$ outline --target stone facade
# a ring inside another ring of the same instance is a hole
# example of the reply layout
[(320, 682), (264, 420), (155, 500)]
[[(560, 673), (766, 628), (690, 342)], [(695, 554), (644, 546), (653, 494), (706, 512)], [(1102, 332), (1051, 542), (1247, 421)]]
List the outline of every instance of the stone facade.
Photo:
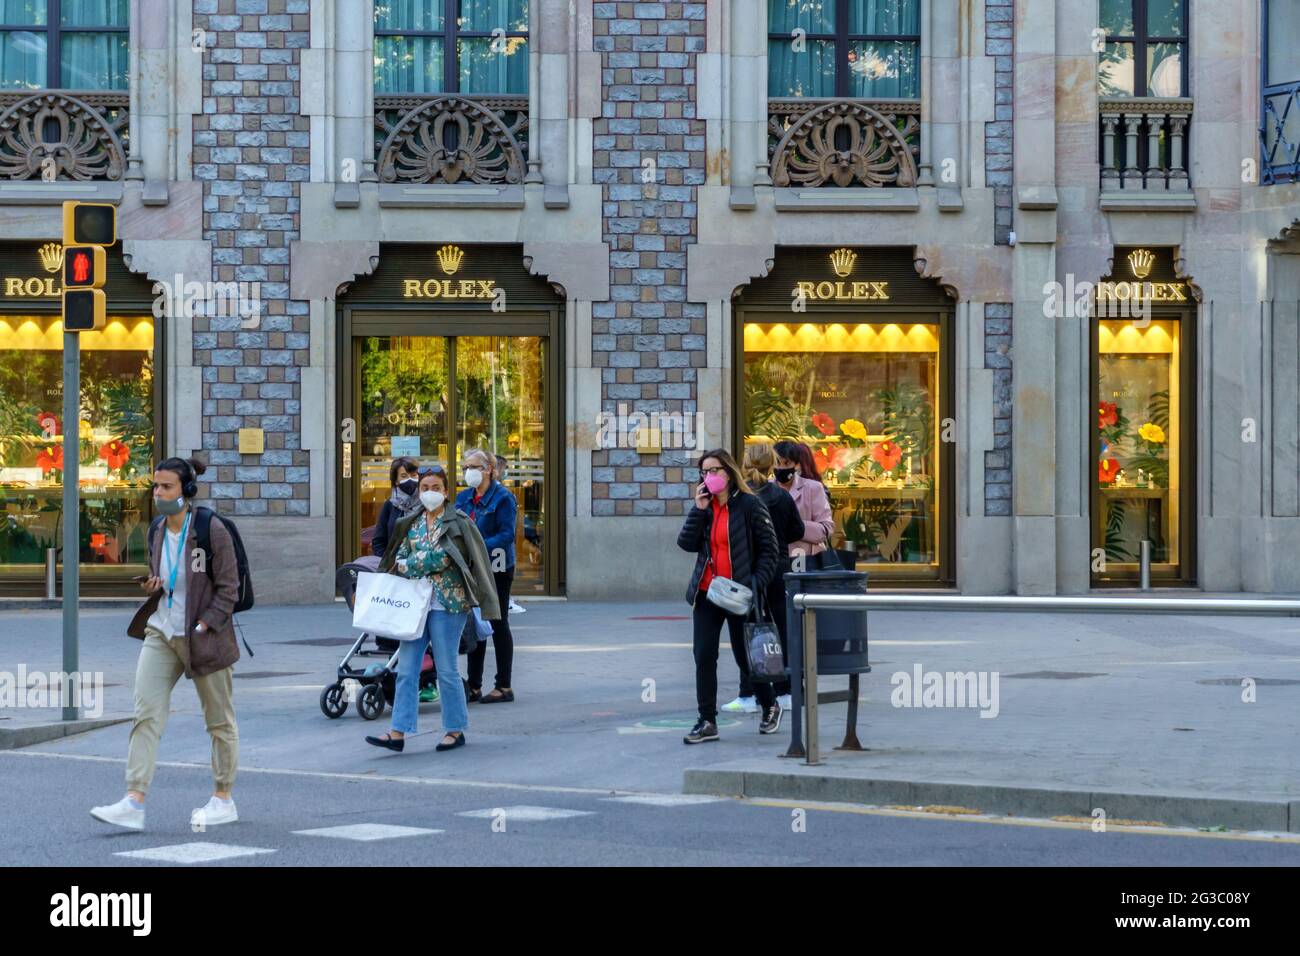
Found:
[(988, 186), (993, 187), (995, 211), (994, 243), (1007, 245), (1012, 228), (1013, 140), (1014, 94), (1013, 80), (1014, 46), (1014, 0), (985, 0), (985, 54), (994, 58), (994, 120), (985, 124), (985, 181)]
[[(592, 47), (601, 54), (601, 115), (593, 124), (592, 179), (602, 187), (603, 240), (609, 245), (610, 300), (592, 305), (592, 364), (601, 369), (602, 410), (617, 415), (620, 404), (630, 412), (695, 414), (697, 370), (705, 365), (705, 305), (686, 301), (687, 247), (697, 239), (697, 187), (705, 182), (705, 122), (696, 115), (697, 55), (705, 51), (705, 3), (655, 2), (595, 3)], [(607, 449), (592, 453), (592, 515), (680, 515), (696, 477), (693, 454), (676, 449), (646, 455), (630, 449)]]
[[(300, 185), (310, 177), (310, 126), (300, 107), (300, 55), (310, 42), (310, 0), (194, 0), (194, 29), (204, 33), (203, 114), (194, 122), (194, 176), (203, 183), (203, 238), (212, 243), (213, 281), (257, 284), (261, 315), (196, 315), (193, 328), (194, 365), (203, 368), (202, 447), (211, 466), (203, 481), (218, 510), (238, 515), (307, 516), (311, 478), (308, 457), (300, 442), (301, 368), (309, 362), (309, 306), (289, 298), (290, 243), (300, 237)], [(260, 455), (240, 455), (236, 441), (240, 428), (261, 428), (266, 450)]]
[(993, 388), (993, 449), (984, 453), (984, 516), (1009, 516), (1011, 512), (1012, 486), (1012, 411), (1013, 389), (1012, 358), (1012, 306), (1008, 303), (986, 303), (984, 310), (984, 368), (992, 370)]
[[(705, 445), (731, 445), (737, 414), (733, 297), (791, 247), (907, 247), (926, 278), (954, 291), (949, 386), (955, 421), (954, 580), (966, 593), (1085, 593), (1090, 587), (1089, 363), (1087, 322), (1077, 316), (1043, 319), (1045, 285), (1100, 279), (1117, 244), (1170, 248), (1203, 294), (1188, 341), (1197, 344), (1197, 585), (1211, 590), (1300, 590), (1296, 322), (1300, 283), (1300, 183), (1264, 187), (1241, 179), (1242, 161), (1258, 155), (1258, 5), (1191, 3), (1189, 191), (1102, 195), (1094, 4), (1052, 0), (924, 0), (917, 185), (900, 188), (774, 188), (770, 174), (766, 20), (757, 1), (530, 0), (527, 175), (505, 186), (380, 183), (374, 169), (373, 0), (133, 0), (128, 174), (116, 182), (0, 183), (0, 235), (39, 244), (57, 236), (63, 198), (117, 202), (127, 266), (147, 278), (260, 283), (258, 323), (210, 313), (168, 317), (163, 336), (163, 446), (209, 459), (204, 497), (239, 517), (262, 593), (293, 602), (329, 599), (341, 541), (340, 288), (376, 268), (382, 243), (506, 243), (562, 294), (563, 415), (564, 453), (549, 476), (563, 485), (563, 514), (550, 515), (566, 545), (564, 588), (574, 598), (680, 595), (687, 571), (674, 543), (694, 479), (696, 449), (653, 452), (598, 447), (594, 424), (602, 412), (700, 412)], [(265, 454), (239, 454), (238, 428), (264, 429)], [(1258, 422), (1259, 441), (1242, 441), (1244, 418)]]

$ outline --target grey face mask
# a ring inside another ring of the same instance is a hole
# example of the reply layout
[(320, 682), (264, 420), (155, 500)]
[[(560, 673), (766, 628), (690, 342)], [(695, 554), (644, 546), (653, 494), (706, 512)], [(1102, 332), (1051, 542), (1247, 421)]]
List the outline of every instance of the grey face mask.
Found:
[(165, 499), (154, 496), (154, 505), (157, 512), (165, 516), (172, 516), (181, 513), (185, 507), (185, 501), (183, 497), (179, 497), (175, 499)]

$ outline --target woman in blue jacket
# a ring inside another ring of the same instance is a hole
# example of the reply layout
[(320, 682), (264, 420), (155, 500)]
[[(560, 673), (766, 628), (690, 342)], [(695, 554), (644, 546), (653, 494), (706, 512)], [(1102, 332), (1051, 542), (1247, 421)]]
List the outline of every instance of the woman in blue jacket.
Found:
[(512, 687), (513, 640), (508, 621), (508, 610), (516, 560), (515, 550), (517, 505), (513, 494), (494, 479), (496, 457), (480, 448), (466, 450), (462, 458), (463, 482), (467, 487), (457, 495), (456, 507), (474, 520), (486, 545), (495, 581), (501, 612), (499, 619), (491, 622), (497, 670), (494, 689), (485, 696), (481, 690), (487, 643), (481, 641), (468, 657), (468, 701), (483, 703), (512, 702), (514, 698)]

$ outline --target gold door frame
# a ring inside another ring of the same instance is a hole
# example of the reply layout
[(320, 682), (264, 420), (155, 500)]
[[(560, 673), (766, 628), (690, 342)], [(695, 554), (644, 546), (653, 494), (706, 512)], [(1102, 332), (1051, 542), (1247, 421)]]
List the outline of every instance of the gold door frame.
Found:
[[(853, 315), (866, 322), (887, 322), (891, 316), (903, 315), (914, 317), (916, 321), (937, 326), (939, 343), (938, 379), (940, 392), (935, 418), (940, 429), (945, 418), (955, 418), (955, 378), (953, 360), (953, 309), (922, 305), (882, 305), (866, 307), (860, 305), (819, 305), (800, 315), (806, 322), (833, 322)], [(884, 570), (881, 565), (867, 565), (869, 587), (956, 587), (955, 536), (956, 510), (954, 442), (939, 441), (939, 475), (942, 487), (935, 499), (940, 518), (936, 543), (937, 571), (918, 574), (894, 569)], [(732, 339), (732, 446), (736, 451), (744, 448), (744, 329), (746, 322), (790, 322), (790, 312), (767, 307), (746, 307), (736, 303), (733, 308)]]
[[(565, 406), (564, 356), (560, 307), (534, 308), (499, 315), (424, 304), (416, 306), (340, 305), (338, 311), (338, 417), (360, 421), (360, 364), (355, 357), (360, 339), (373, 336), (425, 336), (449, 339), (449, 402), (447, 410), (448, 448), (455, 449), (455, 419), (459, 402), (455, 386), (456, 362), (454, 340), (459, 337), (484, 336), (528, 336), (542, 338), (547, 389), (544, 407), (547, 429), (544, 445), (546, 483), (543, 498), (547, 518), (543, 546), (543, 594), (563, 595), (565, 587), (564, 508), (565, 468), (563, 435), (566, 431)], [(337, 565), (355, 560), (347, 545), (360, 539), (359, 472), (354, 448), (354, 470), (351, 478), (343, 478), (341, 429), (336, 431)], [(453, 473), (457, 462), (442, 462)]]

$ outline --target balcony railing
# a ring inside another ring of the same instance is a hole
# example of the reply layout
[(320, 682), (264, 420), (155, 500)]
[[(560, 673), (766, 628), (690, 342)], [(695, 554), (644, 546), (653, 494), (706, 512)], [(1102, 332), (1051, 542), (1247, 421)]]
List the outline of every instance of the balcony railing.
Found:
[(43, 90), (0, 93), (0, 181), (28, 180), (65, 181), (122, 180), (126, 172), (129, 129), (128, 92)]
[(778, 187), (915, 187), (920, 151), (920, 100), (807, 99), (769, 99), (768, 145), (771, 180)]
[(1261, 129), (1262, 171), (1261, 182), (1266, 185), (1300, 181), (1300, 81), (1289, 84), (1266, 86), (1263, 91), (1263, 112)]
[(1103, 192), (1137, 191), (1186, 193), (1191, 190), (1186, 163), (1188, 138), (1193, 102), (1190, 98), (1101, 98), (1100, 103), (1101, 147), (1101, 187)]
[(515, 185), (523, 182), (527, 170), (528, 96), (439, 94), (417, 95), (381, 95), (375, 97), (375, 130), (376, 172), (381, 183)]

